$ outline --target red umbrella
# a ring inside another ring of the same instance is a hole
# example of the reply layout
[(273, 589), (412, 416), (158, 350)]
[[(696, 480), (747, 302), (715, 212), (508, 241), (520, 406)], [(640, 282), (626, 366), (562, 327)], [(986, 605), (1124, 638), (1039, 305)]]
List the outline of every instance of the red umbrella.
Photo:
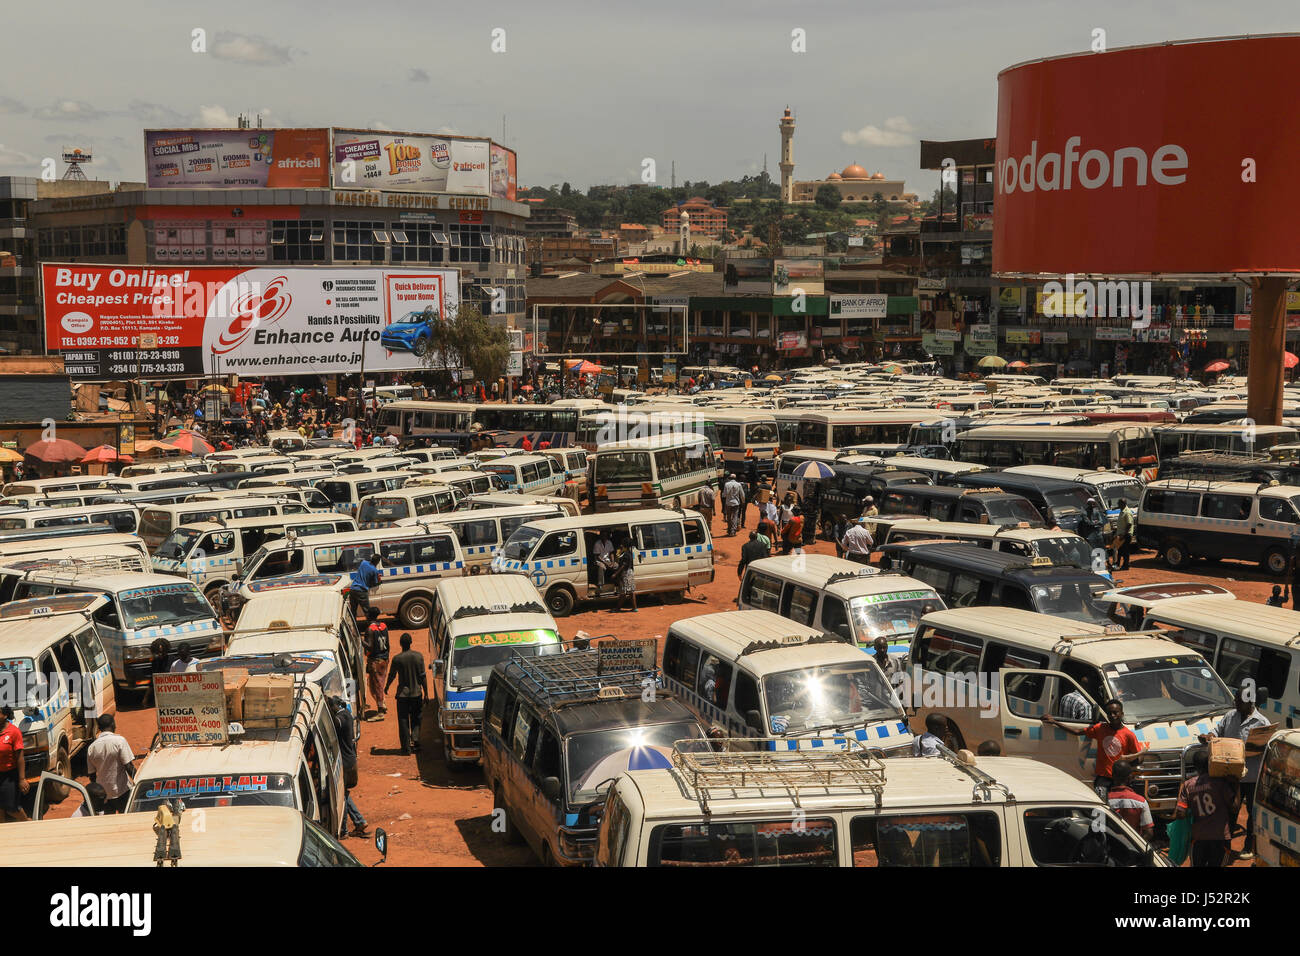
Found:
[(599, 374), (603, 368), (599, 365), (586, 360), (571, 360), (569, 367), (570, 371), (579, 374)]
[(1204, 367), (1204, 371), (1208, 373), (1214, 373), (1221, 372), (1229, 368), (1229, 364), (1226, 360), (1218, 359), (1210, 362)]
[(125, 463), (134, 463), (132, 456), (120, 454), (116, 449), (108, 445), (100, 445), (87, 452), (85, 456), (81, 458), (81, 462), (85, 464), (97, 463), (101, 464), (118, 462)]
[(1300, 357), (1288, 351), (1284, 352), (1284, 368), (1295, 368), (1300, 362)]
[(185, 430), (168, 437), (168, 443), (174, 447), (194, 455), (205, 455), (214, 451), (214, 446), (192, 431)]
[(1008, 364), (1007, 368), (1027, 368), (1028, 364), (1024, 361), (1016, 360), (1018, 361), (1013, 361)]
[(47, 463), (54, 463), (77, 462), (86, 454), (86, 449), (72, 441), (65, 439), (55, 439), (51, 441), (38, 441), (27, 448), (25, 454)]

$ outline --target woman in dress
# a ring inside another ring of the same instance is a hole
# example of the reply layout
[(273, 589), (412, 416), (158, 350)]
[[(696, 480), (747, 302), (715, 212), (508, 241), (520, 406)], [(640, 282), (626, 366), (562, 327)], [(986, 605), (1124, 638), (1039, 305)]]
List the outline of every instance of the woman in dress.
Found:
[(630, 598), (632, 612), (637, 611), (635, 587), (634, 554), (630, 539), (625, 536), (621, 539), (616, 556), (616, 574), (618, 601), (615, 611), (623, 611), (625, 601)]

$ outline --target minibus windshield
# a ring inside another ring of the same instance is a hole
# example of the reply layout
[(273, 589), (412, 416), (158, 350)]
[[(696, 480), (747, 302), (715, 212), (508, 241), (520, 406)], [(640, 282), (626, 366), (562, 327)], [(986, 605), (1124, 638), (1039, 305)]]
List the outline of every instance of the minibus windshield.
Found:
[(617, 728), (574, 734), (566, 742), (570, 804), (586, 803), (597, 798), (603, 786), (626, 770), (670, 766), (668, 755), (676, 741), (699, 738), (701, 734), (697, 725), (689, 720), (663, 724)]
[(1054, 514), (1058, 516), (1082, 512), (1089, 496), (1083, 489), (1075, 489), (1071, 488), (1044, 492), (1044, 499), (1052, 509)]
[(1283, 739), (1276, 739), (1270, 746), (1259, 777), (1256, 799), (1263, 805), (1293, 820), (1300, 819), (1300, 748)]
[(503, 550), (505, 558), (511, 560), (525, 561), (543, 535), (541, 531), (530, 528), (519, 528), (506, 543)]
[(779, 442), (776, 424), (767, 422), (748, 423), (745, 432), (745, 440), (747, 444), (755, 445), (762, 444), (773, 444)]
[(853, 598), (849, 605), (855, 638), (859, 645), (869, 647), (877, 637), (891, 638), (914, 633), (923, 613), (944, 609), (944, 603), (933, 590), (909, 590)]
[(454, 639), (449, 666), (449, 685), (458, 688), (485, 685), (495, 664), (516, 657), (531, 657), (563, 651), (555, 630), (545, 629), (524, 630), (459, 636)]
[(1093, 599), (1092, 581), (1075, 580), (1057, 583), (1033, 585), (1031, 589), (1033, 596), (1033, 610), (1078, 621), (1105, 624), (1110, 624), (1109, 608)]
[(1016, 524), (1023, 522), (1038, 526), (1043, 525), (1043, 520), (1035, 508), (1025, 499), (1016, 497), (990, 499), (986, 503), (986, 508), (992, 523), (1001, 525)]
[(1127, 481), (1115, 482), (1097, 486), (1097, 491), (1108, 510), (1118, 510), (1127, 504), (1136, 508), (1140, 505), (1143, 489), (1142, 483), (1135, 479)]
[(134, 801), (133, 811), (154, 811), (162, 802), (182, 798), (187, 809), (203, 807), (265, 805), (295, 807), (293, 777), (287, 774), (240, 774), (151, 779), (139, 782), (136, 793), (142, 795)]
[(163, 559), (180, 560), (187, 556), (197, 539), (202, 535), (202, 531), (182, 527), (173, 531), (155, 551), (155, 556)]
[(1069, 564), (1088, 571), (1092, 566), (1092, 551), (1086, 539), (1076, 535), (1038, 539), (1032, 542), (1036, 556), (1049, 558), (1054, 565)]
[(771, 732), (779, 734), (795, 734), (815, 728), (838, 729), (860, 725), (864, 722), (898, 716), (901, 707), (878, 668), (868, 662), (846, 663), (781, 672), (764, 677), (763, 682)]
[(212, 609), (193, 585), (179, 585), (160, 585), (123, 591), (120, 596), (126, 626), (130, 628), (147, 628), (213, 618)]
[(1233, 696), (1207, 663), (1197, 655), (1182, 655), (1127, 661), (1105, 666), (1104, 671), (1111, 695), (1123, 702), (1126, 722), (1136, 722), (1204, 715), (1210, 716), (1233, 707)]

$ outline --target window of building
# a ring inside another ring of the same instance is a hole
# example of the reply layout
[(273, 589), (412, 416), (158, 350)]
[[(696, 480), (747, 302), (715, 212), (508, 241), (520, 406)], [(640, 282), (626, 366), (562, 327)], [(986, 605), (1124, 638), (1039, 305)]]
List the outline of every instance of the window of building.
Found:
[(278, 262), (322, 262), (326, 260), (324, 237), (324, 220), (272, 220), (270, 226), (271, 260)]
[(384, 223), (375, 221), (336, 221), (333, 225), (333, 260), (338, 261), (383, 262), (385, 258), (384, 245), (375, 237), (384, 231)]

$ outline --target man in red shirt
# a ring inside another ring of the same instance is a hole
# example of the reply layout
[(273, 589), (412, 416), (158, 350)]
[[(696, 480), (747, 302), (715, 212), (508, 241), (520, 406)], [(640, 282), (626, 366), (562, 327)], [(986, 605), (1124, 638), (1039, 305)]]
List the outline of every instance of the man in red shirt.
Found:
[(1208, 748), (1200, 748), (1193, 755), (1193, 763), (1196, 773), (1185, 781), (1180, 790), (1177, 803), (1177, 816), (1184, 819), (1190, 811), (1193, 818), (1191, 863), (1192, 867), (1223, 867), (1230, 849), (1231, 825), (1237, 819), (1241, 801), (1240, 784), (1234, 779), (1210, 776), (1208, 766)]
[(12, 706), (0, 706), (0, 819), (9, 818), (24, 822), (28, 818), (20, 803), (20, 794), (26, 794), (30, 787), (26, 775), (22, 732), (12, 720), (13, 712)]
[(1047, 715), (1041, 718), (1042, 723), (1058, 727), (1065, 732), (1074, 736), (1086, 736), (1097, 742), (1093, 788), (1103, 800), (1107, 800), (1111, 788), (1114, 763), (1122, 757), (1131, 756), (1133, 765), (1140, 764), (1145, 750), (1139, 743), (1134, 732), (1124, 725), (1123, 704), (1117, 699), (1110, 699), (1104, 706), (1107, 721), (1076, 729), (1066, 726), (1053, 716)]

